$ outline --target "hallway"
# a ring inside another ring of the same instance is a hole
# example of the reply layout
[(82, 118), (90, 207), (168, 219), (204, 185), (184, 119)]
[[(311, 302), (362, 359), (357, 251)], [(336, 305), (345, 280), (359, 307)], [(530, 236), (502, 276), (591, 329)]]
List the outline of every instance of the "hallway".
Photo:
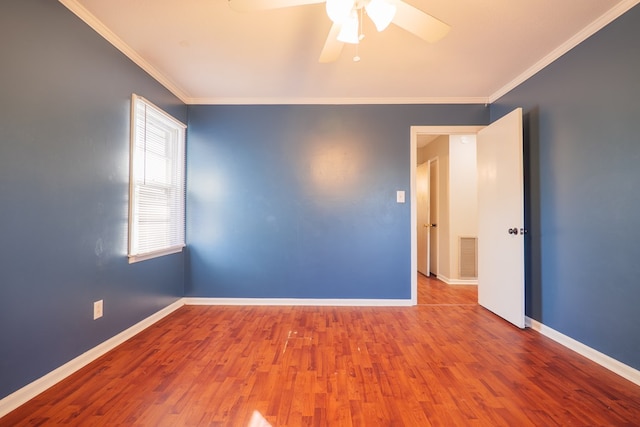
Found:
[(432, 276), (428, 277), (422, 274), (418, 273), (418, 305), (476, 305), (478, 300), (476, 285), (449, 285)]

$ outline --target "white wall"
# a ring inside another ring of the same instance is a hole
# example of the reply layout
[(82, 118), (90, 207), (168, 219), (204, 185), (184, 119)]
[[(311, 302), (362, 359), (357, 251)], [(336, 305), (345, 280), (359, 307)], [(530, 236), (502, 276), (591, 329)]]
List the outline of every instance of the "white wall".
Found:
[(450, 135), (449, 140), (449, 203), (450, 263), (449, 270), (450, 274), (449, 278), (453, 280), (459, 280), (459, 237), (477, 237), (477, 177), (476, 154), (476, 135)]
[(419, 164), (438, 157), (438, 219), (437, 228), (432, 230), (438, 233), (439, 251), (439, 257), (437, 269), (438, 277), (442, 276), (448, 277), (450, 272), (449, 203), (449, 135), (443, 135), (430, 142), (425, 147), (418, 149), (418, 154)]

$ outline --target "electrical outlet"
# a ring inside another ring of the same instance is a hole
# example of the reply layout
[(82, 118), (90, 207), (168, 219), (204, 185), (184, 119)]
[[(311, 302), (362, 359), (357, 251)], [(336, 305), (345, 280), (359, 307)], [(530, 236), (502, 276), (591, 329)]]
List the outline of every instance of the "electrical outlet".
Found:
[(98, 300), (100, 301), (95, 301), (93, 305), (93, 319), (95, 320), (103, 316), (103, 300)]

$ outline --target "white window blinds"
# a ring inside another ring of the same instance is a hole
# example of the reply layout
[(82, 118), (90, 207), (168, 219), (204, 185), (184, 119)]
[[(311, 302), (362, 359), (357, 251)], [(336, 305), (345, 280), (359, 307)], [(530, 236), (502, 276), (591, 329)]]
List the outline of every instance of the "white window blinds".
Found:
[(132, 121), (130, 189), (129, 238), (129, 263), (181, 251), (185, 244), (185, 130), (186, 126), (156, 107), (145, 99), (134, 94), (132, 98)]

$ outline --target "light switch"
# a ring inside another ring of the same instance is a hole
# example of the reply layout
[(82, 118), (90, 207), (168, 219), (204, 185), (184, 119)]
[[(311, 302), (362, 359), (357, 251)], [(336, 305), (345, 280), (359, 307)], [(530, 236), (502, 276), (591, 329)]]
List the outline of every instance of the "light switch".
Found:
[(396, 197), (397, 203), (405, 203), (405, 191), (399, 190), (396, 193)]

